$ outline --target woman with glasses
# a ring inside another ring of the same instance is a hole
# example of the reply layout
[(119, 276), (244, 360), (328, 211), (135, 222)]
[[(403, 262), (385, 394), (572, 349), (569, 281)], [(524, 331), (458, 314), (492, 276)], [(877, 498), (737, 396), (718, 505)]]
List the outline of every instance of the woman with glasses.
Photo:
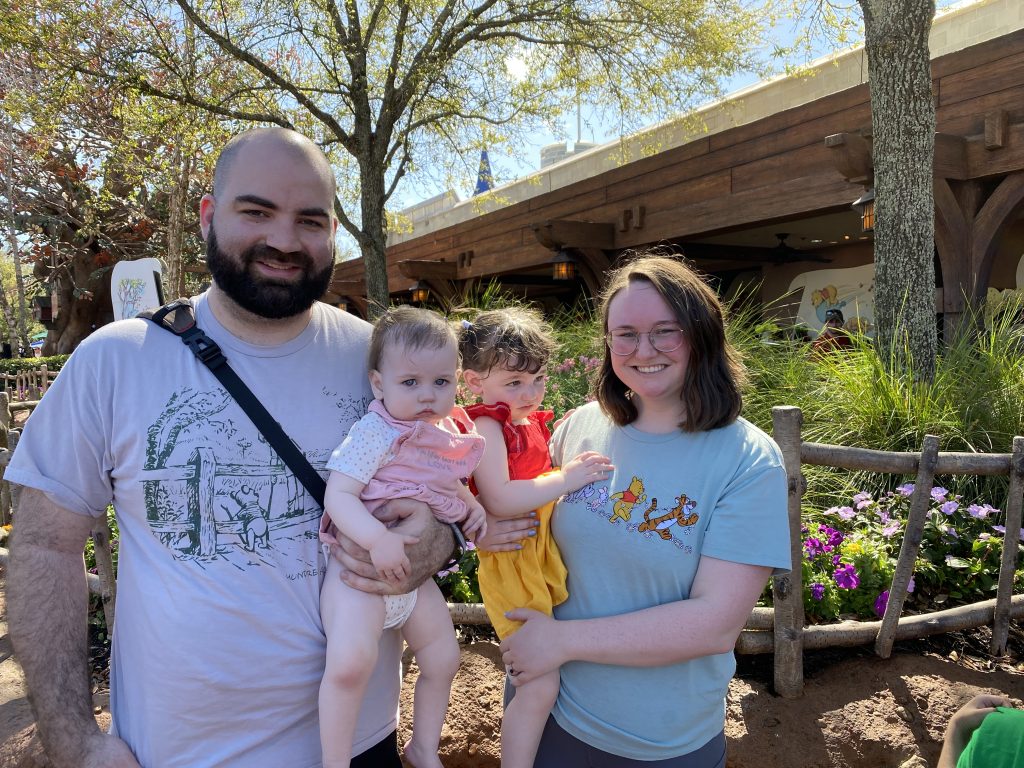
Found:
[(610, 457), (615, 469), (608, 477), (560, 499), (551, 526), (568, 570), (568, 599), (554, 610), (554, 617), (519, 608), (508, 615), (525, 625), (502, 643), (504, 664), (516, 670), (516, 687), (560, 667), (561, 687), (536, 759), (535, 768), (590, 766), (725, 767), (725, 696), (735, 668), (733, 646), (772, 570), (789, 570), (790, 560), (785, 471), (776, 444), (763, 432), (740, 417), (743, 368), (725, 337), (722, 309), (714, 292), (691, 270), (675, 258), (648, 254), (631, 261), (611, 275), (601, 305), (606, 351), (596, 384), (597, 402), (580, 407), (554, 434), (550, 447), (555, 463), (589, 450)]

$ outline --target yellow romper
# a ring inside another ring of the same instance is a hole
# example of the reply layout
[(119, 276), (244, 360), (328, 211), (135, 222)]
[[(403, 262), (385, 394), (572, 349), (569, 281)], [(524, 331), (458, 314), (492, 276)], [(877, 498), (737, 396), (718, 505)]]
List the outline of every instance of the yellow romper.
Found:
[[(551, 516), (555, 504), (551, 502), (536, 510), (539, 523), (536, 535), (521, 542), (523, 549), (507, 552), (486, 552), (478, 549), (479, 563), (478, 580), (486, 611), (499, 637), (503, 639), (514, 632), (522, 623), (508, 620), (504, 612), (520, 607), (530, 608), (551, 615), (553, 607), (567, 599), (566, 581), (567, 573), (556, 544), (551, 534)], [(547, 424), (553, 417), (552, 411), (538, 411), (529, 415), (529, 423), (520, 425), (512, 424), (510, 409), (505, 403), (492, 405), (476, 404), (465, 409), (472, 419), (482, 415), (493, 418), (501, 424), (508, 455), (510, 480), (532, 479), (552, 471), (548, 442), (550, 434)]]

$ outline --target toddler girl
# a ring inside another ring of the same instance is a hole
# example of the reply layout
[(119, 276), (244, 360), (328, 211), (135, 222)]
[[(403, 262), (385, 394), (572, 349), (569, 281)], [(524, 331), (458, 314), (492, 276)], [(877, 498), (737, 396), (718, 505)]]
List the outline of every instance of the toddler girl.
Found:
[[(521, 606), (551, 614), (552, 608), (566, 599), (566, 571), (549, 530), (552, 505), (558, 498), (604, 478), (613, 467), (607, 458), (591, 451), (578, 455), (559, 470), (553, 470), (548, 449), (550, 411), (540, 411), (546, 388), (546, 365), (555, 347), (550, 331), (539, 314), (521, 307), (482, 312), (471, 322), (464, 322), (460, 340), (465, 385), (483, 401), (466, 409), (485, 441), (484, 455), (472, 478), (486, 511), (496, 517), (519, 517), (535, 509), (539, 525), (535, 536), (524, 542), (521, 550), (506, 552), (478, 551), (480, 562), (478, 578), (485, 609), (501, 639), (514, 632), (520, 624), (505, 618), (505, 612)], [(559, 674), (555, 671), (516, 688), (515, 695), (505, 711), (502, 724), (502, 768), (530, 768), (546, 721), (558, 694)]]
[[(382, 578), (397, 584), (410, 573), (404, 546), (417, 540), (389, 530), (370, 513), (391, 498), (413, 498), (427, 503), (443, 522), (461, 522), (466, 535), (476, 539), (485, 529), (485, 512), (461, 480), (472, 473), (483, 453), (484, 443), (455, 401), (459, 360), (458, 339), (449, 323), (431, 311), (399, 306), (386, 312), (376, 323), (370, 342), (369, 379), (376, 399), (332, 455), (320, 538), (333, 544), (337, 530), (369, 551), (371, 561)], [(437, 753), (452, 682), (459, 663), (459, 651), (447, 606), (436, 584), (429, 579), (412, 593), (381, 597), (348, 587), (339, 577), (340, 565), (330, 556), (321, 596), (321, 612), (327, 640), (327, 660), (319, 696), (323, 768), (349, 765), (356, 720), (369, 675), (374, 668), (381, 631), (399, 626), (421, 669), (416, 687), (413, 735), (405, 748), (405, 759), (417, 768), (441, 768)], [(470, 433), (462, 434), (456, 420)]]

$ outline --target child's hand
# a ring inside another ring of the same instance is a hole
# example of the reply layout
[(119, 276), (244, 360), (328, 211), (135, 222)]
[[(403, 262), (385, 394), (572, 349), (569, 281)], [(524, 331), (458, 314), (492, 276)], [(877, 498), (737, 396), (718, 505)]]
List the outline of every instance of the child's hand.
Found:
[(405, 553), (405, 545), (418, 542), (418, 538), (395, 533), (391, 531), (387, 531), (374, 542), (369, 551), (371, 561), (382, 578), (390, 582), (400, 582), (410, 574), (411, 564)]
[(468, 512), (466, 518), (461, 525), (462, 530), (466, 538), (475, 542), (486, 534), (486, 513), (483, 507), (478, 503), (474, 501), (467, 503)]
[(565, 481), (565, 493), (571, 493), (593, 482), (605, 479), (608, 473), (614, 469), (610, 459), (593, 451), (589, 451), (579, 454), (560, 469)]

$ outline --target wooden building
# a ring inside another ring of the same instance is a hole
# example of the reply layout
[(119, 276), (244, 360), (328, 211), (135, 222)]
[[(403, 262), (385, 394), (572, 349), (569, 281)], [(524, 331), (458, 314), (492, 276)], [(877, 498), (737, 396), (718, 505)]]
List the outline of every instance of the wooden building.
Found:
[[(807, 73), (758, 84), (681, 119), (561, 161), (528, 178), (494, 190), (485, 198), (456, 203), (450, 196), (413, 213), (410, 232), (389, 239), (387, 271), (395, 300), (409, 299), (412, 287), (426, 288), (445, 301), (474, 285), (494, 280), (550, 307), (599, 290), (604, 272), (625, 250), (657, 244), (671, 245), (716, 280), (723, 295), (756, 285), (763, 303), (770, 305), (801, 283), (810, 294), (815, 271), (839, 276), (848, 270), (866, 291), (872, 287), (872, 236), (851, 204), (871, 188), (871, 123), (865, 53), (859, 47), (815, 64)], [(933, 89), (937, 110), (935, 174), (937, 274), (936, 307), (949, 324), (990, 289), (1018, 288), (1024, 235), (1024, 4), (1017, 0), (984, 0), (937, 18), (931, 35)], [(361, 259), (337, 265), (332, 292), (365, 316)], [(554, 280), (554, 262), (572, 260), (579, 280)], [(834, 294), (814, 294), (827, 305), (843, 305)], [(780, 312), (797, 316), (798, 297)]]

